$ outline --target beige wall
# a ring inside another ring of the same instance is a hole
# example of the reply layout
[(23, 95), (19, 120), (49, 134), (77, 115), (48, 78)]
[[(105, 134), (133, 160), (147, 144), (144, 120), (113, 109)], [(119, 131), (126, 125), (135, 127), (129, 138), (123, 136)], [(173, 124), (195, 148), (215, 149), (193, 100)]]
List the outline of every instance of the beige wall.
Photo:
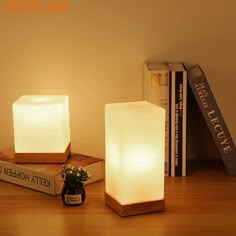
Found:
[(3, 11), (3, 0), (0, 1), (0, 106), (1, 110), (0, 121), (0, 149), (13, 146), (13, 136), (11, 104), (20, 96), (24, 94), (68, 94), (70, 98), (71, 131), (72, 149), (77, 152), (104, 157), (104, 104), (111, 102), (133, 101), (142, 99), (142, 64), (144, 60), (154, 60), (183, 61), (191, 64), (199, 63), (205, 71), (220, 108), (235, 142), (236, 142), (236, 125), (235, 121), (236, 113), (235, 105), (236, 99), (236, 68), (235, 64), (236, 46), (236, 17), (235, 10), (236, 4), (234, 0), (217, 1), (203, 0), (174, 0), (170, 1), (158, 0), (70, 0), (70, 8), (68, 13), (7, 13)]

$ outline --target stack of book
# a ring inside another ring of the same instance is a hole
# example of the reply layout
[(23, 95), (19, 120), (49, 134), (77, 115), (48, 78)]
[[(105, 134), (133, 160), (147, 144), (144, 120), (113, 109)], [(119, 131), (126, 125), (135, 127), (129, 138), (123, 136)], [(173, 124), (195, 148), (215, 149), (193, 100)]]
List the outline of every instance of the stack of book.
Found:
[[(188, 69), (187, 70), (183, 63), (170, 63), (166, 62), (156, 63), (145, 63), (144, 64), (144, 100), (165, 108), (166, 112), (165, 168), (165, 176), (186, 176), (187, 174), (187, 119), (187, 112), (188, 92), (192, 93), (197, 103), (211, 134), (213, 140), (224, 163), (229, 175), (236, 175), (236, 153), (235, 146), (223, 118), (206, 78), (200, 66), (196, 65)], [(187, 91), (188, 89), (192, 91)]]
[[(16, 163), (14, 149), (7, 149), (1, 152), (0, 153), (0, 180), (6, 181), (15, 184), (35, 190), (49, 194), (54, 195), (60, 194), (63, 186), (63, 180), (61, 176), (61, 172), (62, 164), (22, 164)], [(80, 166), (87, 169), (92, 177), (84, 184), (89, 184), (100, 180), (104, 178), (104, 166), (103, 159), (88, 156), (75, 153), (71, 153), (67, 160), (65, 164), (66, 165), (70, 164), (74, 166)]]

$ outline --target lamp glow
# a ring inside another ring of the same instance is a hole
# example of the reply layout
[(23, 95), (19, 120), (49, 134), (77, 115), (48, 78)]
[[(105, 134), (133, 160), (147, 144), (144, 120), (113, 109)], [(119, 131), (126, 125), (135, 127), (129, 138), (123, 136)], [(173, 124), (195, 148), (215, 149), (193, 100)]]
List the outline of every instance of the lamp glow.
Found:
[(51, 96), (21, 96), (13, 105), (13, 118), (14, 136), (15, 154), (17, 162), (49, 162), (47, 163), (56, 162), (64, 162), (67, 158), (70, 151), (70, 136), (69, 113), (69, 100), (68, 96), (53, 95)]
[(148, 102), (132, 102), (128, 103), (107, 104), (105, 108), (105, 131), (106, 153), (106, 190), (105, 198), (107, 204), (122, 216), (139, 214), (156, 211), (163, 211), (165, 206), (164, 197), (164, 159), (165, 137), (165, 110)]

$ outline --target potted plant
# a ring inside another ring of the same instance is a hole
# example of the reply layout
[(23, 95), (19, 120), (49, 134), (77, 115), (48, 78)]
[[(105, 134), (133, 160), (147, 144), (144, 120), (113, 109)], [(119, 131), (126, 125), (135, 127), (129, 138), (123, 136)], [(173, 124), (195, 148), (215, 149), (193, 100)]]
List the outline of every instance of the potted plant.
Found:
[(62, 196), (62, 200), (65, 205), (82, 205), (86, 197), (86, 193), (83, 184), (91, 177), (87, 169), (80, 167), (73, 166), (69, 164), (68, 165), (64, 165), (62, 166), (61, 175), (62, 178), (64, 183), (61, 196)]

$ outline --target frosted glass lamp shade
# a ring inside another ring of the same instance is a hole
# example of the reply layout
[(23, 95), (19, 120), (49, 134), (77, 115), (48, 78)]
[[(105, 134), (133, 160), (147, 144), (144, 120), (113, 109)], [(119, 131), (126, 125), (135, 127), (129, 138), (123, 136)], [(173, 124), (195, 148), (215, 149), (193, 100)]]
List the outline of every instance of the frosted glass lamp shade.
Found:
[(123, 216), (164, 210), (164, 176), (165, 120), (165, 110), (162, 108), (147, 102), (133, 102), (127, 103), (107, 104), (105, 108), (105, 125), (106, 165), (105, 169), (106, 173), (106, 178), (105, 195), (106, 203)]
[[(34, 162), (32, 156), (37, 153), (37, 154), (42, 157), (44, 153), (48, 155), (48, 160), (42, 160), (48, 162), (65, 162), (62, 160), (60, 161), (56, 158), (52, 159), (49, 157), (55, 154), (59, 154), (58, 156), (66, 154), (67, 155), (70, 148), (70, 136), (69, 113), (69, 100), (68, 96), (53, 95), (51, 96), (21, 96), (13, 105), (13, 116), (14, 138), (14, 142), (15, 152), (17, 157), (24, 157), (28, 156), (26, 162)], [(37, 159), (37, 162), (43, 162)]]

